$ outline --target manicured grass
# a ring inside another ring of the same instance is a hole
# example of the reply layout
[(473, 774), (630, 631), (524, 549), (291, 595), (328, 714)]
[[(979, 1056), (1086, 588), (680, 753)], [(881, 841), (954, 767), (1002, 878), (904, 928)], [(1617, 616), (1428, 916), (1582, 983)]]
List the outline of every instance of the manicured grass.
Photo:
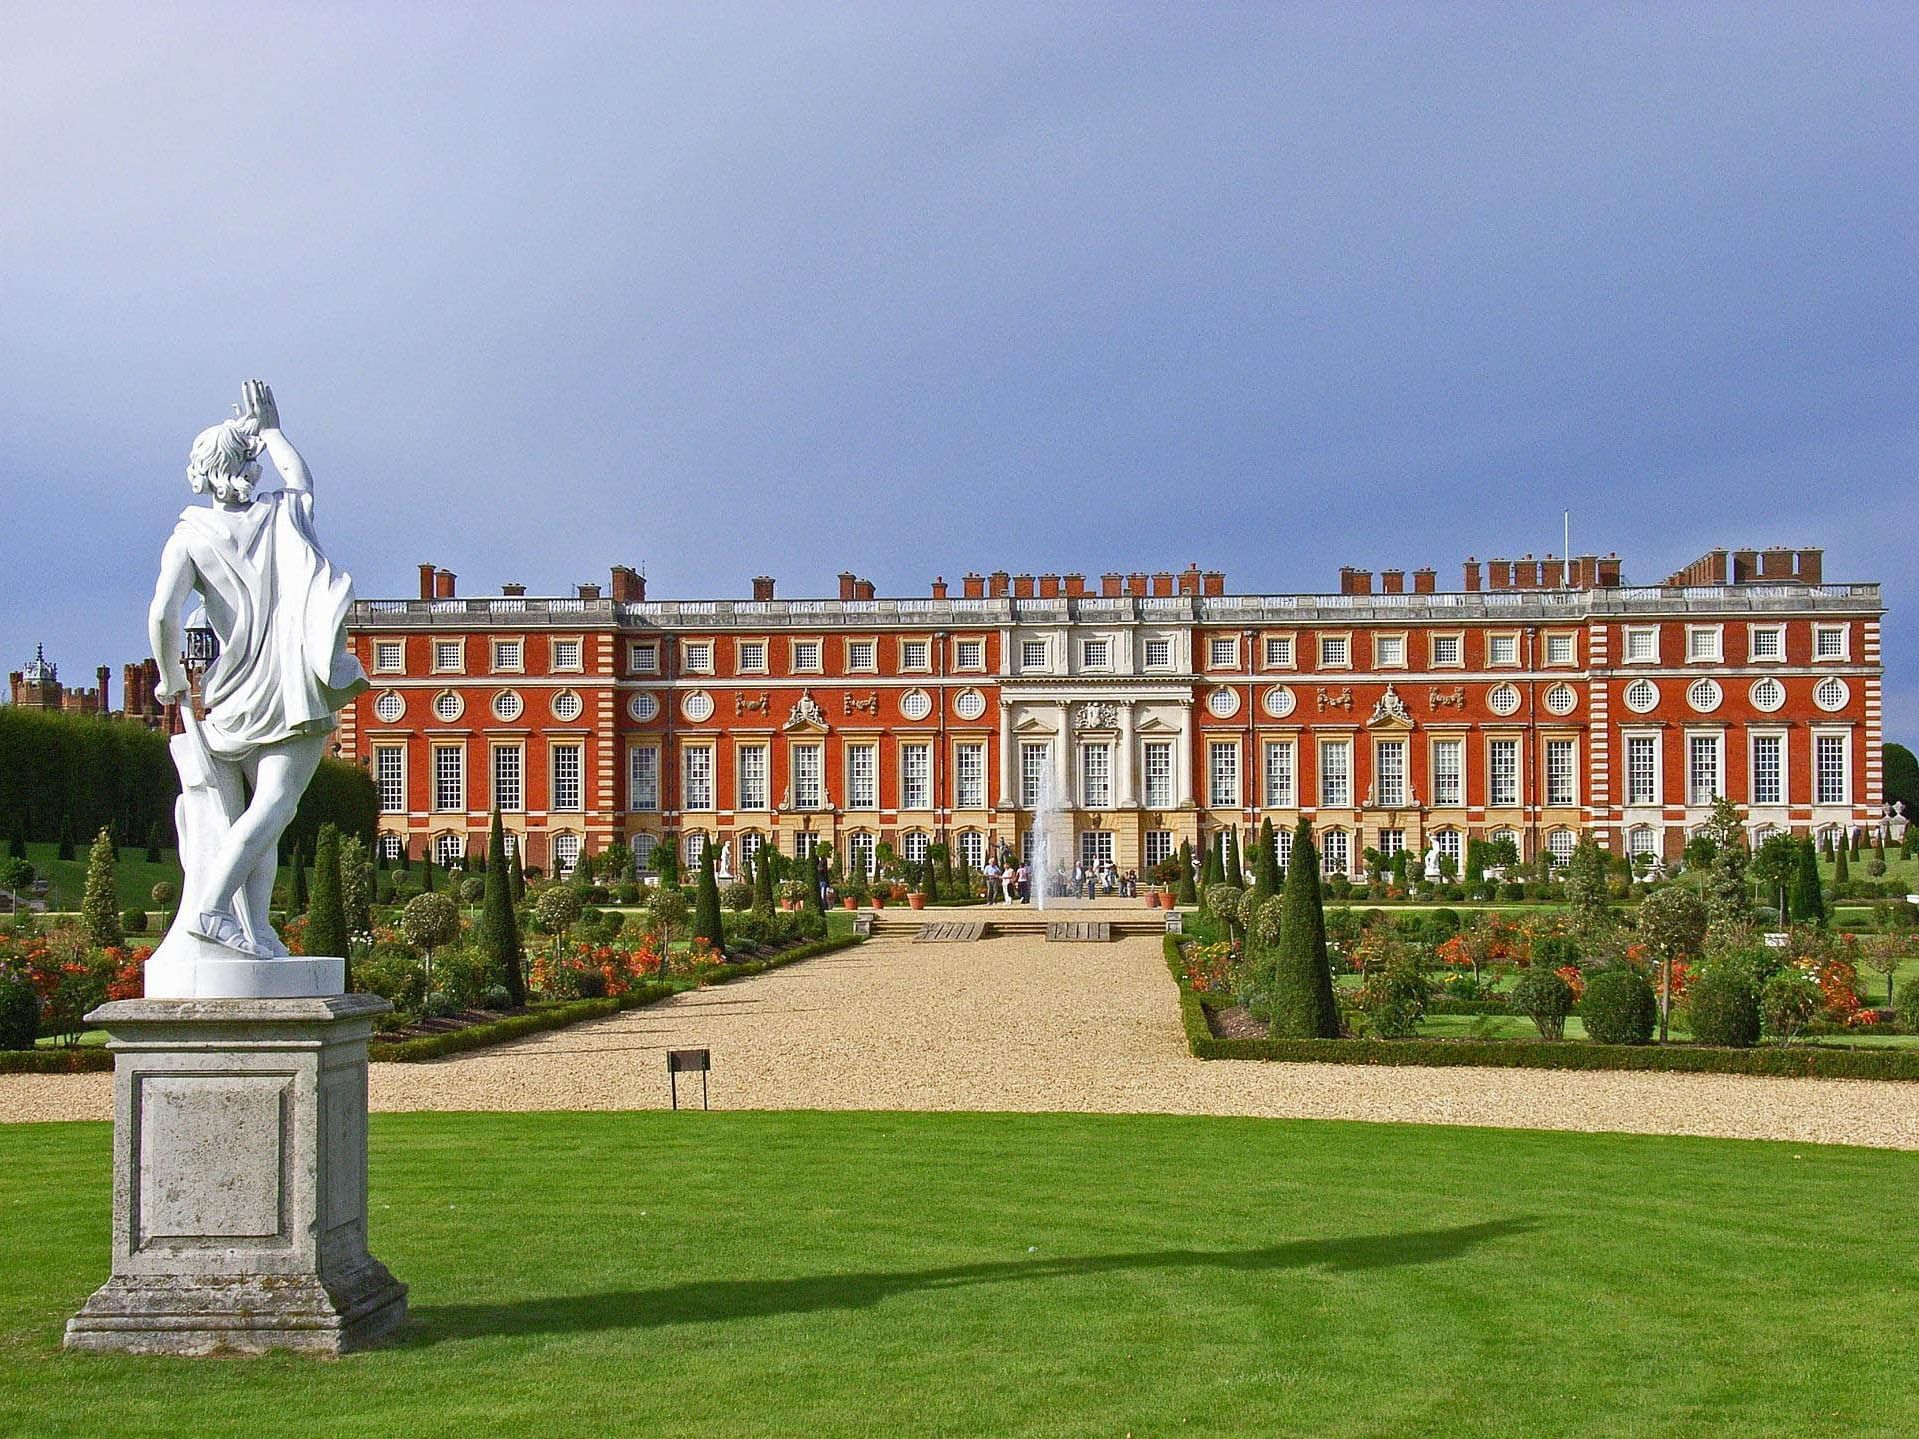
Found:
[(1910, 1326), (1913, 1262), (1882, 1226), (1832, 1222), (1835, 1215), (1901, 1215), (1919, 1178), (1919, 1155), (1800, 1145), (1182, 1117), (692, 1113), (378, 1116), (373, 1124), (373, 1247), (412, 1288), (413, 1325), (395, 1347), (341, 1361), (165, 1361), (66, 1356), (56, 1348), (63, 1319), (107, 1273), (108, 1131), (104, 1125), (0, 1127), (0, 1205), (13, 1261), (0, 1292), (0, 1430), (46, 1436), (167, 1435), (769, 1434), (1498, 1436), (1907, 1435), (1919, 1430), (1919, 1393), (1899, 1363), (1859, 1363), (1861, 1336), (1902, 1336)]

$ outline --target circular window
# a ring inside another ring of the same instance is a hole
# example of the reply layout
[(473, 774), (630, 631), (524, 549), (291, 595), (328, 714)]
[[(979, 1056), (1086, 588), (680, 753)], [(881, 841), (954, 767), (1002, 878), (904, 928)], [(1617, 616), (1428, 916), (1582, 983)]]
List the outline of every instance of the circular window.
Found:
[(1820, 709), (1830, 712), (1839, 710), (1847, 704), (1850, 694), (1849, 688), (1844, 681), (1836, 677), (1829, 677), (1818, 684), (1814, 692), (1814, 702)]
[(522, 698), (516, 691), (506, 690), (496, 695), (492, 703), (492, 711), (496, 719), (505, 722), (511, 722), (520, 718), (524, 711), (524, 703)]
[(464, 702), (458, 694), (450, 690), (443, 690), (434, 697), (433, 704), (433, 713), (438, 720), (448, 723), (457, 721), (464, 712)]
[(908, 720), (917, 721), (926, 719), (932, 713), (933, 703), (929, 695), (924, 690), (916, 689), (905, 694), (901, 699), (900, 708), (902, 715)]
[(1207, 707), (1211, 714), (1219, 718), (1230, 718), (1238, 712), (1241, 702), (1237, 691), (1231, 688), (1222, 686), (1213, 690), (1208, 696)]
[(650, 692), (638, 692), (631, 696), (627, 705), (629, 714), (635, 721), (646, 722), (655, 718), (659, 711), (659, 703), (657, 697)]
[(1510, 716), (1520, 708), (1521, 697), (1517, 688), (1509, 684), (1500, 684), (1490, 691), (1487, 697), (1487, 704), (1492, 713), (1498, 716)]
[(1577, 707), (1577, 693), (1571, 686), (1564, 684), (1555, 684), (1547, 692), (1544, 698), (1545, 709), (1557, 716), (1563, 716), (1571, 713)]
[(1282, 685), (1270, 687), (1264, 695), (1263, 706), (1267, 714), (1273, 718), (1282, 719), (1292, 714), (1296, 706), (1296, 697), (1291, 688)]
[(1757, 680), (1752, 686), (1750, 692), (1750, 701), (1755, 708), (1767, 713), (1775, 712), (1784, 705), (1786, 697), (1785, 688), (1781, 682), (1773, 678), (1768, 677)]
[(561, 691), (554, 695), (551, 702), (551, 710), (554, 717), (563, 722), (571, 722), (578, 719), (583, 711), (583, 702), (577, 693), (569, 689)]
[(961, 719), (970, 721), (977, 720), (986, 712), (986, 700), (983, 694), (975, 689), (968, 689), (961, 692), (954, 701), (954, 712)]
[(704, 691), (695, 690), (684, 696), (681, 703), (682, 714), (687, 720), (698, 723), (710, 719), (714, 712), (714, 702), (710, 694)]
[(1635, 713), (1644, 714), (1655, 708), (1659, 701), (1659, 693), (1656, 686), (1648, 680), (1640, 679), (1634, 681), (1626, 687), (1623, 696), (1623, 701), (1627, 708)]
[(403, 697), (396, 691), (388, 690), (381, 693), (374, 702), (374, 715), (381, 721), (389, 723), (396, 722), (402, 718), (405, 709)]
[(1703, 678), (1697, 680), (1689, 687), (1687, 696), (1689, 705), (1698, 713), (1709, 713), (1718, 708), (1722, 700), (1723, 696), (1720, 686), (1714, 680)]

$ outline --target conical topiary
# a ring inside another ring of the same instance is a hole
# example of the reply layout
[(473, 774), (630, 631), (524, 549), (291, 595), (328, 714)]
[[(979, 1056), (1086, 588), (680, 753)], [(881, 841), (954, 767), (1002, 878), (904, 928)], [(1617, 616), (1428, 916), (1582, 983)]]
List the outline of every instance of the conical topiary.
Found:
[(1271, 993), (1271, 1037), (1276, 1038), (1338, 1038), (1340, 1023), (1329, 960), (1317, 859), (1310, 822), (1302, 818), (1295, 834), (1283, 897), (1284, 916), (1274, 962)]
[(82, 921), (90, 944), (97, 949), (121, 945), (125, 938), (119, 911), (112, 840), (107, 829), (102, 827), (91, 846), (87, 866), (82, 904)]
[(1262, 820), (1258, 841), (1258, 852), (1255, 858), (1255, 880), (1254, 889), (1261, 899), (1269, 898), (1279, 893), (1283, 883), (1278, 867), (1276, 835), (1269, 816)]
[(1808, 840), (1801, 843), (1798, 865), (1790, 895), (1791, 921), (1823, 925), (1826, 914), (1818, 867), (1817, 853), (1812, 842)]
[(57, 858), (62, 861), (71, 861), (76, 858), (77, 844), (77, 837), (72, 813), (68, 812), (64, 815), (59, 832)]
[(323, 823), (319, 829), (314, 852), (314, 873), (307, 913), (306, 952), (312, 956), (347, 957), (348, 938), (342, 888), (338, 829), (331, 823)]
[(507, 993), (511, 1006), (522, 1009), (526, 1003), (523, 955), (511, 885), (518, 866), (508, 860), (501, 814), (496, 806), (491, 817), (485, 885), (477, 937), (487, 964)]
[(1225, 882), (1237, 888), (1243, 886), (1245, 881), (1245, 873), (1238, 836), (1238, 827), (1236, 823), (1227, 829), (1224, 844), (1224, 874)]
[(1834, 862), (1834, 882), (1836, 886), (1850, 883), (1850, 868), (1848, 847), (1842, 843), (1838, 846)]
[(697, 883), (693, 936), (695, 940), (705, 939), (715, 955), (724, 953), (724, 931), (714, 863), (714, 844), (710, 841), (703, 846)]
[(764, 919), (772, 917), (776, 907), (776, 894), (773, 875), (774, 852), (769, 842), (764, 844), (754, 857), (753, 870), (753, 882), (754, 896), (751, 912)]
[(1180, 905), (1197, 905), (1198, 896), (1194, 872), (1192, 846), (1190, 840), (1182, 840), (1178, 851), (1179, 869), (1176, 891), (1176, 903)]
[(516, 843), (511, 852), (509, 863), (509, 876), (512, 900), (516, 904), (523, 903), (526, 893), (526, 882), (521, 852), (522, 846)]

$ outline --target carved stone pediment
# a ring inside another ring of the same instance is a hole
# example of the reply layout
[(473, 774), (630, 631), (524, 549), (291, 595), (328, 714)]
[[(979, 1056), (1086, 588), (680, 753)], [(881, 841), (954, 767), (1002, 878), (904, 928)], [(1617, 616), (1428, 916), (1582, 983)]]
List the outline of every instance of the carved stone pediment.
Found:
[(822, 733), (829, 729), (821, 707), (807, 689), (794, 704), (783, 728), (788, 731), (802, 730)]
[(1015, 733), (1051, 736), (1056, 733), (1056, 727), (1037, 716), (1029, 715), (1011, 726)]
[(1414, 727), (1414, 722), (1402, 698), (1398, 695), (1395, 687), (1390, 685), (1376, 703), (1367, 722), (1367, 727), (1371, 729), (1410, 729)]
[(1073, 712), (1073, 725), (1076, 730), (1084, 731), (1117, 729), (1118, 723), (1118, 708), (1115, 704), (1095, 701), (1089, 701), (1076, 706)]

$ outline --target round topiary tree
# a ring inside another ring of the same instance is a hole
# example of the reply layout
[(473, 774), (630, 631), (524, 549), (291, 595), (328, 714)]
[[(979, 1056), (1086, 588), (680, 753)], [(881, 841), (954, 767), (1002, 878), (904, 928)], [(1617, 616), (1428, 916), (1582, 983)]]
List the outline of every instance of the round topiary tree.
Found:
[(535, 913), (542, 928), (556, 937), (556, 946), (564, 941), (567, 932), (580, 919), (583, 905), (577, 890), (567, 885), (553, 884), (540, 893), (535, 905)]
[(1644, 1045), (1651, 1040), (1657, 1023), (1658, 1009), (1656, 996), (1650, 983), (1638, 970), (1624, 965), (1596, 973), (1589, 979), (1579, 1010), (1588, 1038), (1597, 1043), (1615, 1045)]
[(1757, 1045), (1762, 1029), (1758, 992), (1750, 972), (1743, 964), (1719, 963), (1706, 966), (1692, 981), (1688, 994), (1689, 1025), (1695, 1041), (1704, 1045), (1745, 1048)]
[(400, 929), (407, 943), (422, 952), (430, 971), (433, 950), (453, 941), (458, 936), (460, 923), (459, 913), (452, 901), (443, 894), (428, 892), (412, 897), (402, 911)]
[(1776, 973), (1766, 984), (1760, 994), (1760, 1004), (1765, 1029), (1784, 1044), (1790, 1044), (1818, 1015), (1823, 1005), (1823, 995), (1814, 977), (1802, 970), (1790, 966)]
[(460, 902), (465, 905), (478, 905), (484, 898), (486, 891), (486, 880), (479, 876), (471, 876), (461, 881), (459, 887)]
[(1573, 991), (1565, 979), (1554, 971), (1541, 965), (1532, 965), (1521, 972), (1511, 994), (1512, 1006), (1532, 1019), (1541, 1037), (1550, 1040), (1563, 1040), (1565, 1021), (1574, 1006)]

